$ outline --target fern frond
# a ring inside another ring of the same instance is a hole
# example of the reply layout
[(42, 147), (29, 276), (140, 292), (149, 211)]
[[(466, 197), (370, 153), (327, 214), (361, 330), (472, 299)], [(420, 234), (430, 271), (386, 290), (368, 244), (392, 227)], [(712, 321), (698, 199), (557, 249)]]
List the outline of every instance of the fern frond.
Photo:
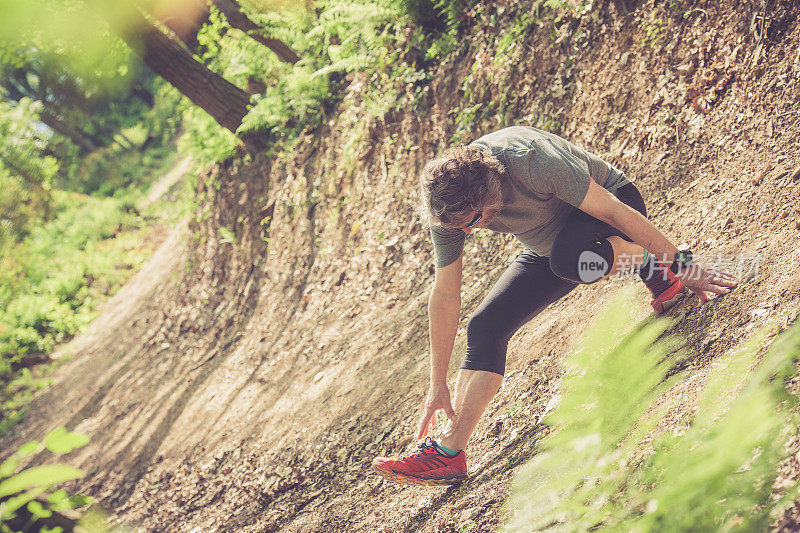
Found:
[(735, 524), (740, 530), (765, 530), (770, 512), (778, 504), (770, 496), (787, 437), (797, 400), (784, 386), (800, 357), (800, 322), (776, 340), (754, 373), (745, 377), (768, 330), (768, 325), (740, 348), (720, 360), (707, 385), (698, 415), (683, 435), (668, 434), (655, 438), (653, 454), (645, 461), (637, 460), (633, 453), (642, 438), (649, 433), (676, 402), (668, 400), (655, 409), (648, 410), (680, 377), (666, 378), (669, 363), (682, 355), (660, 341), (655, 342), (665, 327), (665, 322), (644, 323), (625, 336), (627, 322), (632, 319), (631, 308), (620, 301), (630, 293), (611, 303), (566, 364), (568, 370), (562, 384), (563, 400), (547, 422), (560, 428), (544, 440), (538, 453), (518, 474), (510, 502), (515, 517), (506, 528), (512, 531), (555, 529), (574, 531), (606, 529), (612, 531), (706, 531), (729, 530)]

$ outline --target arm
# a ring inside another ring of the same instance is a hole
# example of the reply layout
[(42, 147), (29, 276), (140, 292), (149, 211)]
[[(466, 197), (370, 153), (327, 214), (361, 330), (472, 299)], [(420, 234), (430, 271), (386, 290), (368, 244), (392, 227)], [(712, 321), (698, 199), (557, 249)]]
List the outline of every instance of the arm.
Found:
[(639, 212), (622, 202), (597, 183), (591, 180), (588, 191), (579, 209), (625, 233), (635, 243), (639, 245), (662, 261), (666, 260), (667, 265), (671, 264), (675, 253), (679, 250), (646, 218)]
[[(579, 208), (590, 215), (607, 223), (626, 234), (635, 243), (654, 255), (664, 264), (668, 266), (672, 263), (677, 248), (642, 214), (622, 202), (594, 181), (590, 181), (589, 189)], [(703, 268), (695, 264), (678, 275), (683, 283), (705, 302), (707, 298), (704, 291), (709, 291), (718, 294), (725, 294), (738, 283), (734, 276), (724, 272)]]
[(424, 412), (420, 422), (418, 438), (424, 437), (435, 423), (434, 412), (442, 408), (451, 419), (455, 417), (446, 380), (448, 367), (457, 330), (461, 304), (462, 255), (456, 261), (445, 267), (436, 269), (434, 284), (429, 299), (429, 321), (431, 356), (430, 386)]
[(430, 383), (431, 387), (446, 384), (446, 376), (457, 330), (461, 304), (462, 255), (455, 262), (443, 268), (436, 268), (434, 285), (429, 298), (429, 323), (431, 354), (431, 368)]

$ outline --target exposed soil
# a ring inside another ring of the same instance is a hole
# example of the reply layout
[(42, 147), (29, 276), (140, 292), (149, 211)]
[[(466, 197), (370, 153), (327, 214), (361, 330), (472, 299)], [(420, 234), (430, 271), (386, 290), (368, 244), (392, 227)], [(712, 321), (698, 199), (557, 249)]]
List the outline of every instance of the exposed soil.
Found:
[[(470, 124), (464, 139), (510, 124), (544, 125), (623, 168), (643, 192), (651, 219), (676, 243), (688, 243), (697, 254), (761, 254), (759, 269), (730, 294), (701, 306), (691, 297), (671, 310), (672, 332), (685, 340), (684, 378), (668, 392), (680, 405), (666, 415), (659, 430), (674, 429), (687, 421), (713, 361), (771, 320), (774, 328), (795, 321), (800, 307), (800, 206), (800, 105), (800, 26), (796, 1), (767, 2), (700, 2), (684, 17), (672, 4), (649, 2), (627, 18), (606, 7), (554, 24), (546, 19), (523, 34), (507, 61), (493, 61), (489, 38), (509, 29), (527, 2), (491, 8), (473, 19), (469, 45), (440, 65), (427, 93), (429, 111), (417, 112), (410, 104), (377, 119), (366, 113), (362, 91), (367, 80), (355, 75), (338, 117), (325, 130), (304, 134), (291, 151), (272, 160), (247, 156), (202, 174), (196, 187), (201, 209), (186, 230), (173, 233), (145, 268), (108, 305), (100, 319), (65, 349), (74, 356), (58, 370), (56, 382), (39, 396), (25, 421), (1, 442), (4, 453), (60, 424), (91, 436), (91, 443), (66, 458), (92, 474), (69, 488), (93, 495), (113, 513), (112, 521), (151, 531), (456, 531), (473, 521), (476, 531), (494, 531), (503, 519), (502, 505), (519, 460), (536, 452), (533, 443), (551, 429), (539, 424), (561, 375), (561, 363), (598, 310), (629, 281), (612, 280), (578, 288), (523, 328), (511, 341), (506, 377), (467, 450), (471, 479), (456, 488), (424, 488), (393, 485), (369, 473), (369, 463), (376, 454), (395, 454), (410, 446), (427, 384), (427, 298), (433, 271), (429, 236), (412, 215), (417, 172), (457, 131), (452, 109), (505, 98), (509, 108)], [(520, 248), (510, 237), (477, 232), (466, 246), (463, 305), (466, 317)], [(784, 491), (800, 473), (800, 463), (787, 459), (780, 479)], [(775, 526), (796, 530), (800, 503)], [(643, 285), (636, 301), (641, 319), (651, 314)], [(453, 376), (465, 349), (461, 329), (451, 367)], [(416, 87), (398, 83), (410, 101)], [(461, 83), (467, 76), (471, 94), (466, 96)]]

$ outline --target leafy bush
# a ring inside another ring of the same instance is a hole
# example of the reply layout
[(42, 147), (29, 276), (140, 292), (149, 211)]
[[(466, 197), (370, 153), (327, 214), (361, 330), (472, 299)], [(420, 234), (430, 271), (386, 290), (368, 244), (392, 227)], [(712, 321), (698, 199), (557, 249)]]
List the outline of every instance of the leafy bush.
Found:
[(34, 124), (38, 121), (41, 104), (23, 97), (18, 104), (13, 106), (6, 102), (0, 102), (0, 249), (24, 235), (30, 225), (30, 221), (46, 216), (49, 208), (51, 181), (59, 168), (58, 162), (51, 156), (45, 154), (46, 143), (44, 137)]
[(54, 219), (33, 229), (23, 241), (10, 247), (4, 255), (0, 255), (0, 382), (4, 388), (4, 402), (0, 407), (0, 428), (11, 418), (15, 418), (18, 403), (14, 398), (16, 370), (27, 355), (50, 352), (57, 343), (65, 341), (95, 316), (97, 299), (110, 293), (124, 282), (142, 261), (139, 239), (131, 230), (139, 226), (139, 219), (123, 209), (124, 199), (95, 198), (53, 190)]
[(457, 28), (463, 14), (470, 6), (471, 2), (467, 0), (401, 0), (401, 4), (410, 17), (413, 22), (427, 31), (453, 31)]
[(182, 152), (191, 153), (199, 165), (227, 159), (233, 156), (240, 141), (234, 134), (222, 127), (209, 115), (196, 107), (188, 106), (183, 113), (184, 135), (178, 140), (178, 147)]
[(577, 531), (605, 528), (616, 531), (674, 531), (765, 530), (770, 513), (793, 501), (790, 493), (783, 502), (769, 498), (779, 462), (782, 458), (788, 420), (797, 402), (795, 396), (787, 393), (784, 383), (800, 356), (800, 324), (796, 324), (775, 341), (753, 374), (747, 374), (765, 337), (764, 329), (740, 349), (724, 356), (710, 376), (698, 413), (683, 435), (661, 435), (652, 443), (650, 455), (642, 459), (636, 450), (673, 404), (655, 402), (680, 376), (666, 377), (679, 354), (672, 356), (674, 341), (655, 341), (668, 325), (665, 320), (647, 321), (626, 336), (622, 335), (633, 316), (629, 308), (617, 300), (590, 331), (569, 361), (560, 405), (547, 421), (561, 429), (543, 441), (540, 452), (521, 470), (514, 483), (514, 493), (509, 502), (514, 514), (508, 529), (518, 531), (551, 529)]
[[(315, 2), (313, 10), (282, 9), (277, 13), (272, 2), (246, 2), (253, 11), (249, 15), (264, 28), (264, 33), (282, 40), (301, 55), (302, 59), (296, 64), (283, 63), (267, 48), (240, 32), (229, 28), (223, 16), (213, 9), (209, 21), (197, 37), (204, 49), (203, 62), (246, 91), (251, 81), (262, 85), (253, 98), (253, 105), (237, 132), (241, 134), (263, 131), (273, 139), (287, 142), (307, 127), (316, 128), (333, 108), (338, 97), (339, 83), (344, 74), (378, 66), (385, 67), (387, 55), (399, 37), (395, 28), (402, 20), (402, 9), (394, 2), (369, 2), (361, 0), (327, 0)], [(199, 157), (201, 162), (221, 160), (233, 156), (238, 140), (206, 115), (188, 106), (184, 112), (185, 135), (181, 146)]]

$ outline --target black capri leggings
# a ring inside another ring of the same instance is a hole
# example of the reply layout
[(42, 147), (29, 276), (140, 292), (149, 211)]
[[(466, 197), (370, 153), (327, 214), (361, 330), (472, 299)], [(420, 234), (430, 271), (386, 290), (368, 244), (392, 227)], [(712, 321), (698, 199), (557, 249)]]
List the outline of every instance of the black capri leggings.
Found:
[[(592, 283), (607, 275), (613, 265), (613, 248), (606, 238), (615, 235), (631, 241), (623, 232), (577, 209), (569, 216), (565, 225), (555, 239), (550, 257), (540, 256), (527, 248), (516, 257), (468, 320), (466, 357), (460, 368), (493, 372), (504, 375), (507, 344), (516, 331), (552, 303), (560, 299), (581, 283)], [(628, 183), (613, 192), (619, 200), (647, 216), (643, 198), (634, 184)]]

